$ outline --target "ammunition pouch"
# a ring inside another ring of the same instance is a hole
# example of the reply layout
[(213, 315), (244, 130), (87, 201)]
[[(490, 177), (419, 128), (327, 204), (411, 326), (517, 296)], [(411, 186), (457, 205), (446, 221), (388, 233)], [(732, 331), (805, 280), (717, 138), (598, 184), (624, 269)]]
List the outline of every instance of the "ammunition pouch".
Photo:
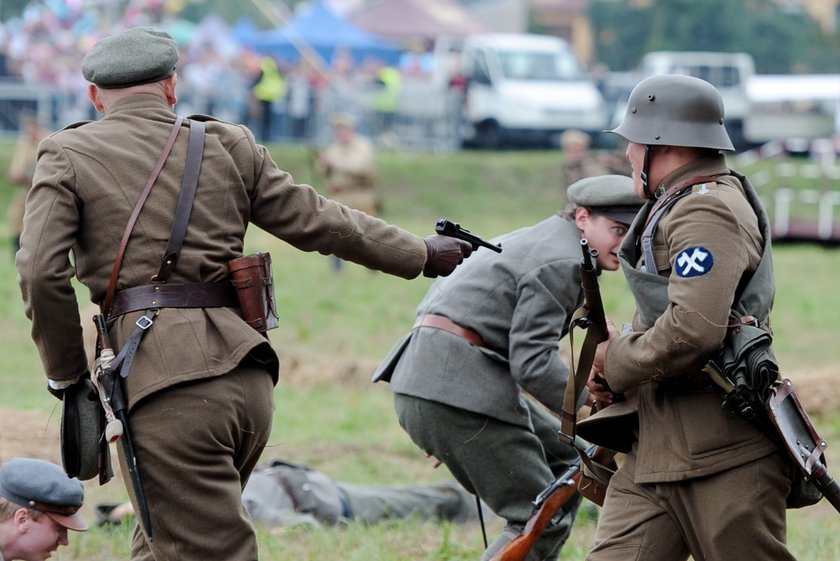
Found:
[(578, 486), (578, 490), (580, 494), (598, 506), (603, 507), (606, 493), (612, 476), (618, 468), (617, 464), (613, 458), (608, 466), (592, 461), (583, 462), (581, 476)]
[(232, 276), (232, 281), (237, 294), (243, 319), (257, 331), (262, 332), (276, 328), (278, 324), (274, 291), (273, 273), (270, 254), (262, 252), (230, 260), (228, 266)]

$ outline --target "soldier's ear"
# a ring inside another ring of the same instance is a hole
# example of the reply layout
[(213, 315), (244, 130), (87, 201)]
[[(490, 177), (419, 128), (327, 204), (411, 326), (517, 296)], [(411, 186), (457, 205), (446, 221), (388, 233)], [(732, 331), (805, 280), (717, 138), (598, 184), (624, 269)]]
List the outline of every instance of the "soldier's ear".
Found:
[(88, 95), (89, 99), (94, 106), (97, 111), (101, 113), (105, 113), (105, 107), (100, 94), (99, 88), (94, 84), (88, 84)]
[(177, 74), (174, 72), (171, 76), (164, 81), (164, 91), (168, 104), (175, 106), (178, 100), (176, 94), (177, 78)]
[(575, 217), (575, 223), (581, 231), (585, 230), (585, 229), (589, 222), (591, 215), (588, 209), (584, 207), (578, 207), (575, 211), (574, 215)]

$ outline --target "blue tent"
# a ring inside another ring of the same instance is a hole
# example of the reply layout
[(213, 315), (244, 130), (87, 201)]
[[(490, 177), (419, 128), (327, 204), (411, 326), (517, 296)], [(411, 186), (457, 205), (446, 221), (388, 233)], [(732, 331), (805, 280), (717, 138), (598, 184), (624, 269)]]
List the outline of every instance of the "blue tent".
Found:
[(331, 61), (336, 50), (343, 49), (348, 50), (354, 61), (359, 63), (368, 58), (375, 58), (387, 64), (394, 64), (398, 62), (401, 51), (399, 46), (387, 39), (362, 31), (347, 20), (334, 13), (321, 2), (316, 2), (301, 9), (287, 25), (279, 29), (254, 34), (249, 43), (257, 52), (274, 56), (292, 63), (302, 57), (298, 49), (302, 46), (314, 49), (327, 63)]

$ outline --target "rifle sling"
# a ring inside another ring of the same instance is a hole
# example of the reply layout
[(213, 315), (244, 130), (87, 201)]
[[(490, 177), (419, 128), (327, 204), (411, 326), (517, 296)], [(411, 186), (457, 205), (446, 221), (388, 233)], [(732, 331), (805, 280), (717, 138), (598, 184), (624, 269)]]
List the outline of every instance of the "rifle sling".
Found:
[(174, 268), (185, 237), (199, 178), (205, 138), (205, 122), (192, 119), (190, 123), (190, 134), (182, 185), (175, 216), (166, 249), (163, 256), (158, 273), (152, 277), (152, 281), (161, 283), (166, 281)]

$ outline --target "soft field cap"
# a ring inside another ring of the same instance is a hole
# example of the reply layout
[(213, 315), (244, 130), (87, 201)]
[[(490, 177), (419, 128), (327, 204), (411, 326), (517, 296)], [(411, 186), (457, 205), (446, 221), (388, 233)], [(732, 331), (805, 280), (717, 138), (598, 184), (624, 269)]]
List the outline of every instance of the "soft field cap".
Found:
[(72, 530), (81, 531), (87, 530), (88, 526), (78, 512), (82, 505), (84, 493), (84, 485), (77, 479), (68, 477), (60, 466), (47, 461), (28, 458), (13, 458), (0, 468), (0, 496), (11, 502), (20, 506), (42, 512), (64, 527)]
[(578, 207), (584, 207), (596, 214), (600, 214), (629, 226), (644, 203), (635, 192), (633, 181), (630, 177), (619, 175), (603, 175), (584, 178), (574, 183), (568, 188), (567, 199)]
[(102, 88), (111, 89), (128, 87), (162, 80), (172, 75), (179, 59), (177, 44), (169, 34), (146, 27), (133, 27), (116, 35), (99, 40), (85, 56), (82, 62), (82, 71), (84, 78)]

